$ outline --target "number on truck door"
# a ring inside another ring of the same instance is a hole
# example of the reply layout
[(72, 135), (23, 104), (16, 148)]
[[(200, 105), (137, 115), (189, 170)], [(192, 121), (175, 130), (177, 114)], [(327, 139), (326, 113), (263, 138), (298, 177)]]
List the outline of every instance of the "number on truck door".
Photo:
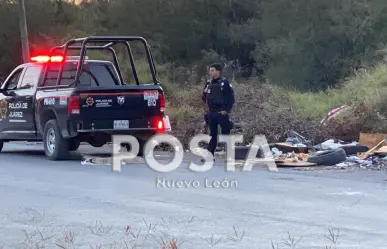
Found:
[(154, 99), (149, 99), (148, 102), (148, 106), (156, 106), (156, 100)]

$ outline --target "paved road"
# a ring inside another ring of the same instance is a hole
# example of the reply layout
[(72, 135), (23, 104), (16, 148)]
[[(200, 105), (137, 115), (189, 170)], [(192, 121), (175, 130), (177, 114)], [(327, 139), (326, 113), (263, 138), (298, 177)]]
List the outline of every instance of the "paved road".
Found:
[[(0, 156), (0, 244), (7, 248), (47, 248), (133, 248), (137, 236), (137, 244), (143, 244), (143, 248), (161, 248), (157, 243), (173, 238), (182, 243), (180, 248), (271, 248), (271, 241), (279, 244), (279, 248), (287, 248), (283, 241), (290, 234), (296, 241), (302, 237), (296, 248), (321, 248), (331, 243), (323, 236), (329, 234), (328, 229), (339, 229), (337, 248), (358, 248), (364, 249), (387, 248), (385, 241), (387, 234), (387, 190), (385, 172), (307, 172), (291, 170), (281, 170), (277, 173), (269, 172), (265, 169), (256, 169), (251, 172), (224, 173), (224, 169), (218, 165), (206, 174), (192, 173), (186, 169), (186, 163), (175, 172), (163, 175), (152, 171), (143, 164), (124, 165), (122, 173), (112, 173), (110, 166), (81, 165), (79, 155), (68, 161), (50, 162), (45, 159), (40, 146), (7, 144), (4, 151)], [(156, 187), (156, 177), (172, 180), (199, 180), (201, 187), (177, 188)], [(203, 180), (223, 180), (225, 176), (238, 182), (238, 188), (205, 188)], [(89, 147), (80, 150), (94, 150)], [(125, 226), (131, 227), (125, 232)], [(128, 247), (123, 246), (126, 240)]]

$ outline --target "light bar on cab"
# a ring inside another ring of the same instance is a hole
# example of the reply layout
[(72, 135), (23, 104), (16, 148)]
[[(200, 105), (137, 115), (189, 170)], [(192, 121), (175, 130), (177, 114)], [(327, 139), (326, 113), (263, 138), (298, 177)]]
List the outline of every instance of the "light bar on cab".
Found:
[(63, 56), (59, 55), (52, 56), (46, 55), (38, 55), (40, 56), (35, 56), (30, 58), (30, 61), (33, 62), (40, 63), (57, 62), (62, 62), (64, 58)]
[[(61, 55), (55, 55), (51, 56), (47, 55), (39, 55), (37, 56), (31, 57), (30, 60), (32, 62), (40, 63), (57, 62), (62, 62), (64, 61), (64, 57)], [(67, 55), (66, 60), (79, 60), (80, 58), (80, 56), (68, 56)], [(88, 58), (89, 57), (85, 56), (85, 60), (88, 60)]]

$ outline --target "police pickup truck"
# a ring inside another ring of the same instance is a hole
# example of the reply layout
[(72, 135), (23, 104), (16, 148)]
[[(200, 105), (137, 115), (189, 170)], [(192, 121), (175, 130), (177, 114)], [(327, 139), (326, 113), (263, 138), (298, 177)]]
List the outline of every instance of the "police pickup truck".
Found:
[[(6, 141), (43, 141), (46, 157), (51, 160), (63, 159), (67, 156), (68, 152), (77, 150), (81, 142), (86, 142), (95, 147), (100, 147), (111, 141), (112, 134), (133, 135), (139, 141), (140, 147), (139, 156), (142, 156), (144, 145), (149, 138), (158, 133), (168, 132), (170, 127), (168, 118), (165, 114), (166, 103), (163, 89), (156, 78), (156, 70), (148, 44), (143, 37), (129, 37), (113, 36), (107, 37), (96, 36), (69, 40), (65, 45), (52, 48), (48, 54), (31, 57), (31, 62), (23, 64), (15, 68), (2, 84), (0, 91), (0, 151)], [(149, 66), (154, 83), (140, 85), (130, 45), (131, 41), (139, 41), (144, 45)], [(118, 62), (116, 52), (112, 47), (119, 43), (124, 44), (129, 54), (133, 82), (124, 82)], [(110, 52), (113, 58), (113, 62), (106, 60), (91, 60), (85, 55), (88, 50), (102, 50)], [(66, 55), (72, 50), (80, 50), (80, 55), (76, 57)]]

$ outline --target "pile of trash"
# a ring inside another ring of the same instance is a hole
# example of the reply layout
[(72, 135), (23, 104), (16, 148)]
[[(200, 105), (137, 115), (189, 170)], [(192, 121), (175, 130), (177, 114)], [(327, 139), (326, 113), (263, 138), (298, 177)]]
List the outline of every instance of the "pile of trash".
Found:
[(339, 168), (356, 167), (366, 169), (387, 170), (387, 135), (379, 134), (379, 140), (382, 136), (384, 138), (378, 142), (367, 142), (365, 137), (371, 137), (375, 138), (375, 134), (362, 134), (364, 142), (360, 143), (355, 141), (350, 143), (338, 140), (331, 139), (317, 145), (313, 145), (311, 141), (307, 140), (306, 138), (291, 130), (291, 136), (288, 136), (285, 142), (271, 144), (270, 147), (273, 155), (278, 166), (304, 167), (307, 166), (334, 166)]

